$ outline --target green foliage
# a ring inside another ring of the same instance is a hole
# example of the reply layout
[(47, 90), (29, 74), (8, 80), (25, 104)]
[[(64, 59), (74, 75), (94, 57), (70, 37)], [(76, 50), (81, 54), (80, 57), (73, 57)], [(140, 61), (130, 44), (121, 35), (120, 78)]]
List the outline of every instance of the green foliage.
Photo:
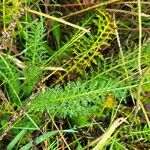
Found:
[(22, 83), (22, 88), (23, 90), (22, 95), (23, 97), (27, 97), (34, 91), (35, 87), (38, 83), (42, 75), (42, 74), (44, 67), (45, 60), (47, 59), (49, 55), (49, 51), (47, 49), (46, 44), (43, 39), (44, 39), (45, 35), (45, 31), (42, 18), (41, 17), (41, 21), (34, 22), (36, 23), (31, 26), (31, 29), (27, 29), (30, 30), (26, 33), (25, 52), (25, 62), (24, 62), (26, 66), (23, 70), (22, 72), (25, 79), (23, 85)]
[[(143, 124), (143, 125), (138, 123), (139, 119), (136, 119), (136, 123), (134, 123), (134, 125), (131, 129), (130, 125), (127, 125), (122, 128), (122, 131), (120, 131), (119, 136), (121, 137), (120, 142), (121, 143), (123, 143), (119, 145), (125, 145), (123, 146), (127, 149), (133, 149), (136, 147), (133, 145), (137, 145), (137, 147), (141, 149), (145, 148), (147, 149), (149, 148), (150, 136), (149, 134), (150, 130), (148, 126)], [(130, 127), (130, 131), (129, 133), (129, 129)], [(140, 144), (141, 143), (143, 144)]]
[(16, 142), (17, 144), (19, 140), (22, 139), (25, 134), (26, 134), (27, 130), (26, 129), (22, 129), (24, 130), (21, 130), (19, 134), (10, 142), (12, 143), (9, 143), (9, 145), (7, 147), (8, 150), (10, 150), (14, 148), (16, 144)]
[(23, 89), (22, 94), (22, 96), (26, 98), (26, 97), (30, 96), (30, 95), (34, 90), (40, 79), (40, 77), (42, 74), (42, 69), (35, 65), (28, 65), (28, 68), (26, 68), (23, 70), (23, 74), (25, 78), (23, 83), (22, 86), (22, 91)]
[(25, 50), (25, 55), (26, 61), (27, 63), (31, 63), (33, 65), (39, 65), (39, 66), (44, 64), (44, 59), (48, 58), (48, 54), (49, 55), (47, 50), (46, 49), (44, 40), (45, 34), (44, 21), (43, 19), (42, 21), (42, 17), (40, 21), (36, 21), (28, 30), (26, 33), (25, 40), (25, 46), (24, 44)]
[[(83, 80), (75, 83), (73, 82), (68, 83), (64, 88), (60, 87), (59, 85), (54, 88), (48, 88), (43, 92), (38, 94), (33, 101), (32, 105), (29, 109), (30, 112), (35, 111), (33, 112), (39, 111), (43, 112), (48, 109), (53, 114), (58, 115), (62, 117), (71, 116), (69, 117), (78, 116), (88, 116), (99, 113), (103, 107), (104, 97), (111, 94), (119, 101), (126, 101), (127, 94), (130, 90), (134, 90), (137, 86), (140, 78), (135, 75), (138, 70), (138, 64), (137, 60), (138, 54), (135, 49), (132, 53), (129, 49), (125, 54), (125, 65), (122, 61), (122, 59), (120, 56), (117, 61), (117, 59), (107, 59), (106, 63), (104, 61), (98, 65), (99, 71), (93, 75), (91, 79)], [(143, 64), (150, 63), (149, 59), (146, 58), (147, 54), (143, 48), (143, 54), (141, 60)], [(127, 68), (129, 80), (127, 81), (123, 79), (127, 77), (126, 76), (124, 69), (125, 66)], [(143, 84), (145, 84), (146, 80)], [(115, 77), (118, 76), (118, 78)]]
[(3, 4), (1, 1), (0, 8), (0, 12), (2, 15), (0, 17), (0, 21), (3, 22), (4, 25), (6, 25), (10, 24), (13, 20), (18, 14), (20, 8), (19, 7), (21, 3), (17, 2), (18, 1), (9, 0), (7, 1), (3, 1)]
[[(86, 70), (89, 69), (91, 69), (93, 65), (97, 65), (98, 61), (103, 59), (102, 52), (104, 47), (106, 47), (110, 46), (110, 41), (113, 39), (114, 35), (114, 29), (113, 25), (111, 21), (111, 17), (108, 13), (100, 11), (97, 11), (97, 13), (91, 17), (84, 21), (84, 27), (89, 28), (90, 30), (90, 32), (85, 34), (78, 39), (69, 46), (66, 49), (67, 52), (65, 57), (64, 54), (62, 59), (62, 55), (61, 56), (56, 58), (56, 61), (54, 61), (55, 65), (58, 61), (58, 60), (63, 59), (64, 60), (62, 66), (63, 64), (63, 68), (66, 69), (66, 73), (65, 74), (60, 76), (58, 80), (63, 80), (63, 78), (70, 74), (75, 73), (80, 75), (83, 76), (86, 74)], [(74, 36), (74, 34), (74, 33), (72, 33), (70, 34)], [(79, 32), (75, 33), (76, 34), (79, 34), (77, 33)], [(68, 40), (70, 39), (68, 38), (67, 38)], [(60, 65), (62, 64), (57, 64)]]
[[(7, 42), (3, 42), (5, 33), (1, 38), (4, 45), (6, 44), (6, 49), (0, 53), (0, 99), (2, 100), (0, 104), (0, 134), (5, 133), (11, 136), (2, 137), (7, 140), (8, 144), (7, 149), (29, 149), (44, 142), (52, 149), (60, 149), (59, 144), (63, 141), (67, 146), (66, 142), (70, 142), (69, 146), (73, 147), (78, 145), (78, 149), (83, 148), (89, 142), (86, 136), (87, 134), (77, 132), (77, 137), (73, 130), (62, 130), (73, 125), (81, 126), (89, 127), (88, 131), (88, 135), (96, 129), (96, 134), (91, 138), (99, 137), (106, 131), (114, 120), (120, 116), (128, 119), (129, 124), (122, 124), (110, 138), (105, 147), (107, 149), (133, 149), (135, 145), (141, 142), (146, 143), (145, 146), (150, 142), (149, 128), (146, 124), (141, 110), (133, 120), (131, 111), (132, 107), (127, 106), (126, 111), (124, 108), (128, 101), (136, 101), (137, 97), (137, 89), (141, 80), (144, 78), (141, 88), (141, 101), (149, 106), (150, 78), (149, 71), (145, 76), (144, 73), (149, 67), (150, 63), (150, 44), (149, 40), (143, 44), (141, 56), (141, 66), (143, 74), (141, 77), (139, 73), (138, 61), (139, 57), (137, 43), (138, 39), (137, 32), (129, 36), (119, 29), (119, 39), (121, 42), (126, 40), (126, 42), (121, 43), (123, 55), (120, 55), (115, 37), (115, 30), (112, 21), (112, 16), (107, 12), (102, 9), (94, 9), (78, 20), (82, 20), (78, 24), (84, 28), (89, 29), (90, 32), (81, 31), (68, 28), (67, 32), (65, 27), (56, 21), (50, 21), (50, 25), (51, 29), (46, 29), (45, 24), (47, 20), (40, 16), (38, 18), (35, 14), (27, 12), (21, 19), (19, 15), (21, 3), (26, 6), (33, 4), (30, 9), (47, 10), (52, 10), (52, 5), (47, 9), (47, 5), (39, 5), (30, 0), (20, 2), (9, 0), (0, 5), (0, 12), (2, 15), (0, 19), (3, 28), (11, 34)], [(129, 29), (136, 26), (137, 20), (134, 25), (126, 19), (125, 21), (121, 19), (121, 28)], [(47, 39), (54, 44), (54, 50), (52, 50), (46, 42)], [(18, 114), (23, 107), (26, 111), (18, 118), (14, 114)], [(143, 24), (147, 28), (149, 24), (145, 17)], [(65, 70), (58, 71), (56, 67), (61, 67)], [(17, 25), (9, 29), (15, 21)], [(83, 135), (87, 139), (83, 142), (83, 138), (79, 134)], [(37, 87), (44, 85), (42, 90)], [(3, 95), (7, 99), (5, 104)], [(116, 14), (116, 23), (119, 18)], [(62, 33), (66, 34), (63, 40)], [(132, 19), (138, 19), (135, 15)], [(17, 64), (21, 61), (21, 67)], [(72, 17), (67, 19), (71, 21)], [(5, 146), (2, 141), (2, 147)], [(118, 2), (117, 8), (120, 6)], [(130, 125), (133, 121), (134, 125)], [(79, 15), (82, 15), (82, 10)], [(143, 37), (146, 35), (143, 32)], [(100, 129), (100, 134), (97, 133)]]
[[(35, 145), (37, 145), (41, 143), (42, 142), (43, 142), (49, 138), (54, 136), (58, 134), (60, 132), (56, 130), (55, 130), (53, 131), (52, 131), (45, 133), (44, 134), (39, 136), (40, 137), (37, 137), (33, 140), (31, 141), (20, 149), (21, 150), (28, 150), (34, 146)], [(71, 130), (63, 130), (64, 133), (72, 133), (76, 131), (69, 129)], [(54, 141), (50, 146), (50, 148), (55, 149), (53, 147), (56, 143), (55, 142), (57, 141)]]
[(53, 36), (56, 41), (57, 49), (61, 48), (60, 47), (61, 31), (60, 30), (60, 23), (56, 21), (53, 21), (52, 24), (52, 32)]
[(6, 93), (7, 93), (7, 95), (11, 102), (12, 102), (16, 105), (21, 105), (20, 96), (19, 98), (20, 90), (20, 86), (21, 84), (19, 79), (20, 75), (19, 71), (9, 59), (6, 58), (8, 57), (2, 56), (0, 53), (0, 77), (1, 85), (3, 85)]
[(124, 90), (128, 89), (125, 87), (119, 87), (120, 85), (113, 84), (117, 81), (114, 79), (107, 79), (110, 77), (108, 76), (104, 78), (102, 77), (96, 79), (91, 82), (87, 82), (69, 83), (63, 90), (60, 86), (56, 86), (56, 87), (51, 89), (47, 89), (46, 91), (39, 94), (36, 97), (33, 101), (31, 106), (28, 108), (30, 112), (34, 112), (38, 111), (43, 112), (47, 110), (47, 109), (53, 114), (60, 115), (58, 116), (64, 117), (69, 116), (71, 117), (76, 116), (80, 116), (84, 115), (85, 116), (95, 114), (101, 111), (101, 105), (104, 101), (99, 97), (102, 96), (106, 95), (113, 92), (114, 96), (117, 90), (117, 97), (119, 92), (120, 92), (119, 96), (123, 95)]
[(147, 140), (145, 142), (149, 143), (150, 141), (150, 135), (149, 134), (150, 130), (148, 126), (146, 124), (145, 126), (141, 127), (143, 126), (135, 126), (134, 131), (131, 131), (129, 135), (128, 136), (129, 141), (131, 138), (132, 141), (138, 139), (136, 140), (140, 139), (142, 140), (145, 139)]

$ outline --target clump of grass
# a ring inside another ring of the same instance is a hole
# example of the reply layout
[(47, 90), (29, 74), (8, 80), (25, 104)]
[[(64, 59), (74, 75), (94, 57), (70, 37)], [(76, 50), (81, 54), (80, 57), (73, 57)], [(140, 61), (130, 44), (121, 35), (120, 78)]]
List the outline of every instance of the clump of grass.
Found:
[[(138, 10), (138, 14), (133, 12), (126, 15), (119, 16), (119, 9), (123, 8), (125, 11), (133, 8), (134, 1), (129, 5), (123, 2), (110, 1), (98, 4), (94, 3), (93, 6), (88, 5), (84, 6), (86, 2), (81, 6), (82, 1), (73, 1), (73, 7), (65, 3), (61, 5), (55, 4), (34, 3), (30, 1), (19, 3), (10, 0), (0, 5), (3, 16), (0, 20), (3, 25), (3, 35), (1, 36), (0, 71), (0, 124), (1, 130), (0, 143), (0, 147), (4, 149), (29, 149), (33, 147), (40, 149), (132, 149), (136, 147), (139, 149), (150, 148), (149, 127), (149, 92), (150, 82), (149, 77), (150, 53), (149, 49), (150, 43), (147, 37), (148, 18), (143, 18), (140, 8), (148, 9), (147, 5), (142, 5), (139, 0), (134, 11)], [(53, 7), (63, 15), (67, 13), (62, 9), (62, 5), (70, 11), (67, 16), (60, 18), (54, 16), (48, 11)], [(71, 23), (71, 17), (68, 21), (64, 18), (73, 16), (82, 22)], [(75, 10), (70, 10), (69, 6), (76, 10), (82, 8), (79, 12), (71, 13)], [(82, 19), (78, 18), (83, 12), (87, 12)], [(110, 7), (117, 6), (116, 13)], [(5, 10), (9, 10), (13, 6), (13, 11), (15, 14)], [(18, 14), (23, 7), (24, 13)], [(68, 33), (65, 26), (69, 27)], [(47, 28), (47, 22), (51, 23)], [(66, 33), (65, 37), (61, 33)], [(144, 29), (143, 33), (141, 34), (142, 29)], [(139, 32), (136, 28), (139, 27)], [(128, 29), (128, 34), (125, 33)]]

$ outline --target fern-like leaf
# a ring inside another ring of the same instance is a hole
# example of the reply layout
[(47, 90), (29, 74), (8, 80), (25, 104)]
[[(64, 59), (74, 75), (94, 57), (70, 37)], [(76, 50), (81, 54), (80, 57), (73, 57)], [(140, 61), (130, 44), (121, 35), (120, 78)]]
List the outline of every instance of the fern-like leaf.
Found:
[(91, 69), (93, 65), (97, 65), (98, 61), (103, 59), (102, 53), (101, 52), (103, 48), (103, 47), (107, 47), (110, 45), (110, 41), (111, 41), (114, 35), (114, 30), (113, 25), (111, 21), (111, 17), (108, 13), (104, 12), (98, 11), (96, 15), (97, 16), (92, 17), (88, 20), (87, 25), (87, 27), (91, 28), (91, 32), (89, 33), (84, 34), (80, 39), (76, 41), (69, 47), (68, 48), (70, 51), (71, 52), (66, 55), (69, 55), (67, 61), (64, 61), (63, 68), (66, 69), (66, 73), (61, 75), (56, 83), (63, 80), (65, 77), (70, 75), (74, 73), (78, 74), (81, 76), (85, 75), (87, 69)]

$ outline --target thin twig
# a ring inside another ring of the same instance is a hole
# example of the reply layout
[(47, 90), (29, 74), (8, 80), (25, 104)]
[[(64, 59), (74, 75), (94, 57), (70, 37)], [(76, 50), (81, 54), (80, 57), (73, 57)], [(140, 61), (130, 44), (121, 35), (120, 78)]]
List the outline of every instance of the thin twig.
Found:
[(126, 75), (127, 78), (129, 79), (128, 73), (126, 67), (125, 68), (126, 64), (125, 66), (125, 61), (123, 52), (120, 40), (118, 32), (117, 27), (115, 16), (115, 14), (113, 14), (114, 21), (115, 31), (118, 44), (121, 56), (122, 60), (122, 61)]
[[(138, 13), (129, 11), (117, 9), (104, 9), (107, 11), (111, 12), (122, 13), (128, 15), (138, 16), (139, 14)], [(143, 17), (150, 18), (150, 15), (143, 13), (141, 13), (140, 16)]]
[(112, 1), (100, 3), (101, 4), (97, 4), (87, 8), (76, 12), (70, 13), (70, 14), (63, 17), (61, 18), (66, 18), (76, 15), (89, 11), (100, 7), (103, 6), (114, 3), (119, 1), (121, 0), (112, 0)]
[(141, 56), (142, 42), (142, 26), (141, 13), (141, 1), (140, 0), (136, 1), (138, 2), (138, 18), (139, 32), (139, 45), (138, 58), (138, 67), (140, 75), (142, 75), (141, 64)]
[[(127, 1), (123, 2), (118, 2), (114, 4), (137, 4), (137, 1)], [(142, 4), (146, 4), (150, 5), (150, 2), (139, 2)]]
[(49, 112), (49, 115), (54, 125), (58, 131), (63, 140), (66, 145), (68, 149), (69, 150), (71, 150), (68, 144), (67, 143), (67, 142), (64, 137), (62, 133), (57, 126), (54, 120), (50, 114)]
[(144, 114), (144, 115), (150, 129), (150, 121), (147, 114), (145, 109), (141, 100), (141, 96), (142, 86), (148, 72), (149, 74), (150, 70), (150, 67), (148, 67), (144, 73), (143, 72), (142, 78), (138, 86), (137, 91), (137, 105), (136, 103), (137, 107), (137, 112), (138, 112), (140, 108), (141, 108)]

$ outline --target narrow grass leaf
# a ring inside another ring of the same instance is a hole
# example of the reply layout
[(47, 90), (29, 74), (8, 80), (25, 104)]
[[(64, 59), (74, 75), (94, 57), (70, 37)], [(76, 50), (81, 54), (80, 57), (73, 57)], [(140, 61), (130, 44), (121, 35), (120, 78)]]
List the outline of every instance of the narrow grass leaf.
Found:
[[(60, 131), (55, 130), (55, 131), (48, 132), (38, 137), (34, 140), (31, 141), (20, 149), (21, 150), (28, 150), (34, 145), (35, 145), (39, 144), (52, 136), (54, 136), (60, 132)], [(62, 132), (72, 133), (77, 131), (71, 129), (69, 130), (63, 130)]]
[(24, 130), (20, 131), (20, 133), (11, 141), (7, 147), (7, 150), (12, 150), (21, 138), (26, 134), (27, 130), (28, 129), (22, 129)]

